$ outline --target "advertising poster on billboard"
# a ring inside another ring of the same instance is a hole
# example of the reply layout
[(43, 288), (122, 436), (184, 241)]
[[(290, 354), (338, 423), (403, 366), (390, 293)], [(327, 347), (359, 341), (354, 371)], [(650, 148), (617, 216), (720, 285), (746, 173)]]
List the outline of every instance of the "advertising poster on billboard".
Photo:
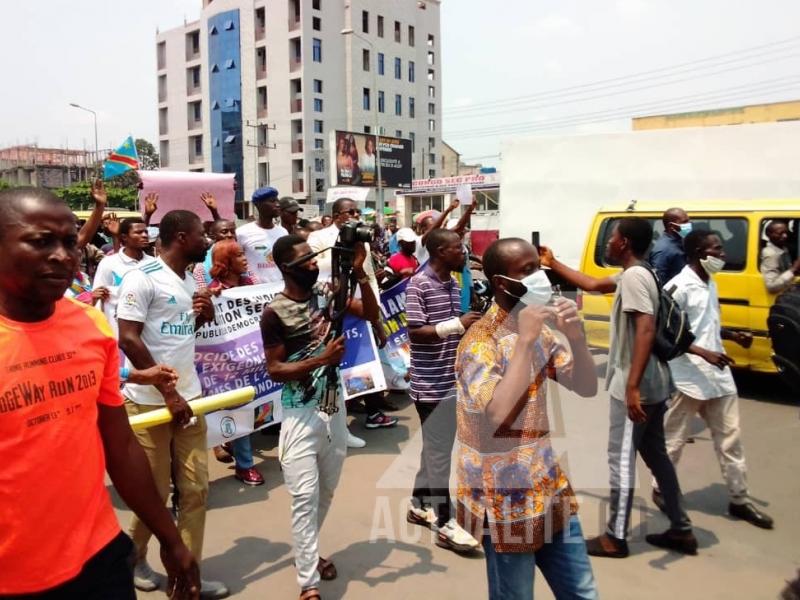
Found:
[[(377, 161), (376, 136), (367, 134), (342, 131), (333, 131), (332, 136), (331, 150), (333, 154), (331, 161), (335, 166), (334, 186), (377, 187)], [(380, 162), (382, 183), (383, 187), (411, 189), (412, 160), (411, 141), (399, 138), (380, 136)]]

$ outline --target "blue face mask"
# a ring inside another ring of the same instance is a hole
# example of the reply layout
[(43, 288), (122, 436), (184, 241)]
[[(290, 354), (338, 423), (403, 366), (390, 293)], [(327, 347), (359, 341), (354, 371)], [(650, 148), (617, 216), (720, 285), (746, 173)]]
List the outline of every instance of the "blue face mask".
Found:
[(682, 224), (673, 223), (673, 225), (677, 225), (679, 229), (678, 230), (678, 234), (682, 239), (692, 232), (692, 222), (680, 223)]

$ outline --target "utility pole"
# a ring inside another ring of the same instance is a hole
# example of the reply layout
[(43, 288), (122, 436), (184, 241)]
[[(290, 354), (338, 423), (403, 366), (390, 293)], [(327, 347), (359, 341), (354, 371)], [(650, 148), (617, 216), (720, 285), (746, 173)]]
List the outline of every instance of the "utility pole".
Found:
[[(245, 125), (254, 130), (254, 142), (247, 142), (246, 146), (254, 148), (254, 164), (255, 174), (254, 182), (255, 190), (262, 185), (259, 179), (259, 149), (264, 147), (267, 151), (277, 149), (275, 145), (268, 142), (269, 131), (277, 129), (275, 124), (271, 126), (265, 123), (261, 123), (257, 120), (252, 122), (248, 120)], [(265, 134), (263, 143), (259, 139), (259, 128), (264, 127)], [(268, 166), (267, 162), (267, 179), (266, 184), (269, 184)]]

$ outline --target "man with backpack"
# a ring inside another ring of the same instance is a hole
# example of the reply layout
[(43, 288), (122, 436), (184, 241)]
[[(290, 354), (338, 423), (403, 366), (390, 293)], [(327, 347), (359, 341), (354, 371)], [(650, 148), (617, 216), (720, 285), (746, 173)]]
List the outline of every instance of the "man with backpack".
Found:
[[(693, 333), (696, 337), (693, 355), (680, 355), (668, 363), (677, 391), (666, 414), (664, 425), (667, 451), (673, 464), (677, 464), (689, 432), (690, 420), (699, 413), (709, 428), (730, 497), (729, 514), (764, 529), (772, 529), (773, 519), (758, 510), (748, 499), (746, 468), (739, 424), (738, 397), (736, 385), (729, 366), (734, 361), (724, 354), (722, 339), (728, 339), (746, 348), (752, 344), (752, 334), (721, 328), (721, 318), (717, 288), (712, 276), (725, 267), (725, 254), (720, 236), (708, 230), (694, 230), (684, 240), (688, 264), (680, 273), (666, 284), (666, 289), (673, 290), (673, 298), (686, 313)], [(658, 485), (654, 482), (653, 501), (661, 509), (664, 505)]]
[(620, 558), (628, 556), (627, 536), (634, 493), (636, 452), (640, 453), (658, 482), (671, 525), (664, 533), (646, 535), (646, 541), (653, 545), (692, 555), (697, 553), (697, 541), (692, 532), (691, 522), (683, 507), (682, 495), (674, 468), (666, 452), (663, 423), (667, 400), (673, 390), (668, 364), (654, 354), (657, 330), (656, 321), (660, 305), (660, 289), (656, 276), (644, 261), (652, 240), (652, 227), (647, 220), (635, 216), (619, 219), (606, 246), (606, 261), (623, 267), (622, 273), (607, 278), (597, 279), (573, 270), (556, 260), (549, 249), (541, 248), (542, 264), (551, 268), (556, 274), (585, 291), (607, 293), (616, 291), (611, 317), (611, 334), (606, 383), (610, 396), (610, 423), (608, 449), (611, 494), (609, 518), (606, 533), (586, 541), (588, 553), (594, 556)]

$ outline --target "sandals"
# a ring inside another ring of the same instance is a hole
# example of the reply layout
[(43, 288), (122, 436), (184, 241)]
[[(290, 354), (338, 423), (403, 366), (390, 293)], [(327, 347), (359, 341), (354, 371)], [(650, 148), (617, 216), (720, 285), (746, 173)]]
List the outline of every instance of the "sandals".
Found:
[(322, 580), (327, 581), (334, 580), (338, 575), (335, 565), (330, 561), (321, 557), (320, 557), (317, 568), (318, 571)]
[(318, 589), (316, 588), (308, 588), (310, 589), (303, 590), (300, 595), (299, 600), (322, 600)]

